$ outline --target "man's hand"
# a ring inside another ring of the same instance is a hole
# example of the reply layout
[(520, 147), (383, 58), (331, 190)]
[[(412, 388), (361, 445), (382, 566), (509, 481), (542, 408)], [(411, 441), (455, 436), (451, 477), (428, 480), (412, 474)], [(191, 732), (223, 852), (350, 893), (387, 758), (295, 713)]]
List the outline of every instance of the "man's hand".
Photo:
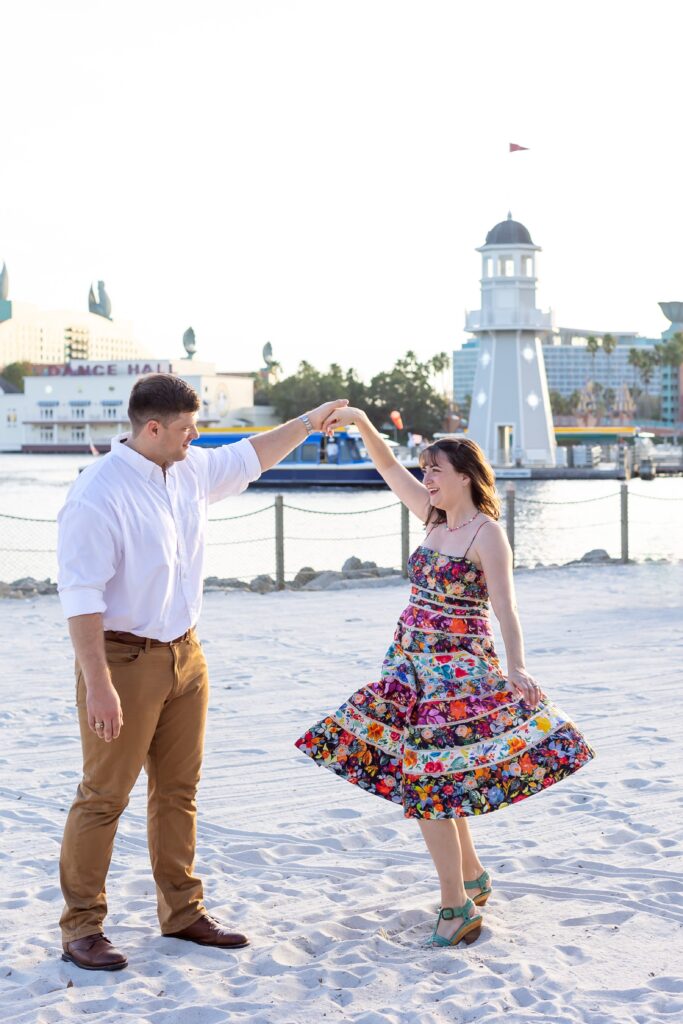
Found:
[(366, 414), (361, 410), (354, 407), (346, 406), (348, 407), (335, 408), (329, 413), (324, 422), (321, 429), (327, 433), (333, 433), (335, 429), (343, 429), (353, 424), (358, 424)]
[(340, 399), (326, 403), (307, 413), (314, 430), (319, 431), (323, 430), (323, 425), (333, 412), (337, 409), (345, 408), (348, 404), (348, 399)]
[(86, 707), (89, 727), (98, 737), (106, 742), (110, 742), (118, 737), (123, 723), (123, 716), (119, 696), (109, 678), (100, 678), (96, 680), (86, 681)]
[[(297, 417), (279, 427), (251, 436), (249, 440), (258, 456), (262, 471), (266, 471), (276, 465), (305, 440), (302, 436), (303, 430), (303, 424), (301, 418)], [(344, 408), (348, 405), (348, 400), (342, 399), (328, 402), (307, 413), (313, 431), (322, 431), (325, 420), (337, 409)]]
[(76, 658), (82, 672), (86, 690), (86, 705), (89, 728), (100, 738), (108, 742), (118, 737), (123, 723), (122, 710), (118, 694), (113, 685), (106, 659), (102, 613), (88, 613), (68, 618), (68, 624)]

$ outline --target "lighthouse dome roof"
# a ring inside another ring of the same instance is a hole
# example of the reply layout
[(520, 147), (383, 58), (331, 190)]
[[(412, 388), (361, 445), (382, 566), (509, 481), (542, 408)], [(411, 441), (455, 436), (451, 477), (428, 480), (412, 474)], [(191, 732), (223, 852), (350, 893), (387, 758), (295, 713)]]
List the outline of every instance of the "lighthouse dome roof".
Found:
[(485, 245), (514, 245), (518, 244), (533, 245), (532, 239), (528, 230), (523, 224), (512, 219), (511, 213), (509, 213), (507, 219), (495, 225), (488, 233), (486, 237)]

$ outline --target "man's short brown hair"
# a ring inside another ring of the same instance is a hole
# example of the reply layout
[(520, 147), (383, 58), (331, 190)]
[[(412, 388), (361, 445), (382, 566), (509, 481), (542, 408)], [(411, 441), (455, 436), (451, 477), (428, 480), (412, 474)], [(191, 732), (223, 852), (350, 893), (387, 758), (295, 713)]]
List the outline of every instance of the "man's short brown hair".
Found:
[(171, 374), (158, 373), (144, 376), (134, 384), (129, 398), (128, 415), (134, 430), (138, 430), (149, 420), (158, 420), (166, 427), (169, 422), (185, 412), (197, 412), (200, 407), (200, 399), (195, 390), (181, 378)]

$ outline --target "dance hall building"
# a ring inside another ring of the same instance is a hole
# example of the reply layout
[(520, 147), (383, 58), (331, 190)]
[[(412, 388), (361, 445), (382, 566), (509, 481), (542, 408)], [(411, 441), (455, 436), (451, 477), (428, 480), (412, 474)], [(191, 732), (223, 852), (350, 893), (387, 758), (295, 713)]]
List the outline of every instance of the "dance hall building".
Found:
[[(134, 338), (131, 324), (113, 320), (110, 300), (102, 280), (90, 289), (87, 312), (43, 310), (10, 300), (7, 267), (0, 263), (0, 451), (9, 452), (77, 453), (109, 449), (112, 437), (131, 428), (126, 414), (130, 392), (136, 380), (150, 373), (167, 372), (183, 377), (197, 392), (202, 403), (198, 419), (199, 425), (241, 425), (258, 418), (259, 411), (253, 408), (254, 377), (249, 373), (221, 373), (214, 364), (194, 361), (195, 337), (190, 328), (182, 339), (189, 358), (159, 360), (151, 357), (149, 351)], [(15, 362), (27, 362), (33, 370), (25, 376), (23, 394), (1, 376), (3, 367)]]
[(77, 360), (41, 367), (35, 374), (24, 377), (25, 393), (0, 393), (0, 452), (78, 453), (96, 450), (103, 452), (109, 449), (112, 437), (129, 429), (127, 410), (131, 388), (137, 379), (150, 373), (165, 372), (178, 375), (194, 388), (200, 397), (199, 425), (241, 425), (253, 411), (254, 377), (248, 373), (218, 373), (214, 364), (197, 362), (190, 359), (166, 360), (125, 359), (107, 361)]

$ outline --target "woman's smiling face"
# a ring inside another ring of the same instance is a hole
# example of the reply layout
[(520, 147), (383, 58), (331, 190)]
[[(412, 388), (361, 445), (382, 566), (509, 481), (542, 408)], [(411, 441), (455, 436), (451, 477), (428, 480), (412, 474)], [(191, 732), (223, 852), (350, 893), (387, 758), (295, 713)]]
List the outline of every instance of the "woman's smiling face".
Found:
[(462, 501), (464, 488), (469, 484), (469, 478), (464, 474), (457, 471), (447, 456), (442, 452), (437, 450), (429, 455), (429, 461), (424, 465), (423, 474), (423, 482), (429, 493), (430, 502), (433, 507), (445, 510)]

